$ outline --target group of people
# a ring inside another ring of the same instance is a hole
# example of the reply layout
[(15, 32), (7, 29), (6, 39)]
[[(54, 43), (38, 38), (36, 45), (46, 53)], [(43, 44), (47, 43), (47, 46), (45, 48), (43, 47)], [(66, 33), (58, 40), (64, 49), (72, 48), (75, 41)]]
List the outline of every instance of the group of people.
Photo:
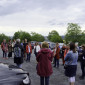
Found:
[[(75, 79), (77, 68), (78, 55), (78, 51), (76, 50), (76, 46), (74, 42), (73, 44), (73, 42), (68, 45), (64, 46), (63, 44), (62, 50), (61, 48), (60, 50), (59, 43), (56, 43), (56, 46), (53, 51), (50, 49), (49, 48), (49, 44), (47, 42), (43, 42), (41, 46), (37, 43), (39, 42), (36, 42), (34, 48), (34, 53), (36, 57), (37, 64), (36, 69), (37, 69), (37, 73), (40, 77), (40, 85), (44, 85), (45, 82), (45, 85), (49, 85), (49, 80), (50, 76), (53, 72), (52, 67), (52, 60), (54, 63), (54, 67), (58, 66), (56, 67), (59, 68), (59, 61), (60, 55), (60, 51), (63, 51), (61, 52), (62, 56), (61, 54), (63, 62), (63, 63), (65, 70), (65, 74), (68, 78), (69, 76), (69, 81), (70, 85), (74, 85), (75, 81)], [(7, 53), (8, 51), (8, 56), (10, 57), (12, 56), (12, 52), (14, 52), (14, 63), (16, 63), (16, 64), (20, 69), (22, 66), (23, 60), (26, 60), (27, 62), (31, 62), (30, 61), (32, 50), (31, 43), (26, 41), (28, 40), (26, 39), (21, 43), (20, 44), (20, 39), (18, 39), (12, 43), (11, 44), (11, 39), (8, 44), (7, 44), (5, 39), (4, 39), (1, 45), (1, 46), (3, 53), (3, 58), (7, 58), (6, 55), (7, 57)], [(81, 62), (82, 76), (80, 76), (80, 79), (84, 79), (85, 75), (85, 45), (82, 45), (82, 51), (79, 56), (81, 57)]]
[[(14, 56), (14, 63), (16, 63), (18, 67), (22, 68), (21, 67), (22, 62), (23, 64), (23, 60), (26, 60), (26, 62), (30, 62), (30, 59), (32, 51), (31, 43), (26, 41), (28, 40), (26, 39), (25, 38), (24, 42), (20, 42), (20, 39), (17, 39), (12, 42), (11, 38), (7, 44), (6, 40), (5, 38), (1, 44), (1, 48), (3, 52), (3, 57), (4, 59), (8, 59), (8, 58), (12, 57), (12, 53)], [(7, 54), (8, 54), (8, 55), (7, 56)]]
[(82, 45), (82, 51), (80, 55), (78, 55), (78, 51), (76, 46), (74, 42), (73, 44), (73, 42), (68, 45), (64, 46), (64, 44), (61, 50), (58, 43), (56, 43), (56, 47), (54, 48), (53, 53), (49, 48), (49, 46), (47, 42), (43, 42), (42, 44), (42, 48), (38, 53), (36, 59), (38, 63), (37, 66), (37, 73), (40, 77), (40, 85), (44, 85), (45, 82), (45, 85), (49, 85), (49, 80), (50, 76), (53, 72), (51, 62), (54, 61), (54, 67), (56, 67), (56, 62), (57, 64), (57, 68), (59, 68), (59, 63), (60, 53), (60, 49), (62, 52), (62, 56), (61, 54), (62, 58), (65, 71), (64, 74), (65, 72), (65, 77), (66, 75), (69, 79), (69, 85), (74, 85), (75, 81), (75, 79), (77, 68), (78, 57), (80, 56), (81, 58), (81, 62), (80, 60), (81, 64), (82, 75), (78, 78), (83, 79), (84, 79), (85, 75), (85, 45)]

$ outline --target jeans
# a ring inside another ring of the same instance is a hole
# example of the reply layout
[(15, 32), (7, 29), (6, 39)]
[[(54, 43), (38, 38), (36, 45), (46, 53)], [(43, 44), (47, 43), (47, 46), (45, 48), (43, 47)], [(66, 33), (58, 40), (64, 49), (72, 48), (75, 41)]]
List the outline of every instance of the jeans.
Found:
[(3, 58), (6, 57), (7, 57), (7, 52), (3, 51)]
[(44, 78), (45, 80), (45, 85), (49, 85), (49, 76), (47, 77), (40, 77), (40, 85), (44, 85)]
[(57, 63), (57, 67), (59, 67), (59, 59), (56, 59), (56, 57), (54, 57), (54, 67), (56, 67), (56, 61)]
[(31, 53), (28, 54), (27, 52), (27, 61), (31, 62), (30, 61)]

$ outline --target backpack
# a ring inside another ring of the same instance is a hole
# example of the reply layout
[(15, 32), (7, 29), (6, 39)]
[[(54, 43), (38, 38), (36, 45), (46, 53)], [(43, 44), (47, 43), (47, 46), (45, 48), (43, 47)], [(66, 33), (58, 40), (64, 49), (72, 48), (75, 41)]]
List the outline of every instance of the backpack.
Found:
[(14, 56), (17, 57), (21, 57), (21, 51), (20, 47), (15, 47), (14, 50)]

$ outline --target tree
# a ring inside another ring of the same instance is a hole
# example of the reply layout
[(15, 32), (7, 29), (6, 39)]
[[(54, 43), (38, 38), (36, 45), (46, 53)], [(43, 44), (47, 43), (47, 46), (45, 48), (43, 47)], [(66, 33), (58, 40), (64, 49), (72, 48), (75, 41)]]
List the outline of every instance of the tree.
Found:
[(82, 32), (81, 29), (81, 28), (78, 24), (72, 23), (68, 23), (67, 32), (65, 36), (66, 43), (67, 42), (71, 42), (69, 41), (74, 42), (79, 42), (79, 40), (81, 36), (80, 36)]
[(79, 45), (85, 44), (85, 31), (83, 31), (80, 36), (79, 43)]
[(3, 39), (6, 39), (6, 42), (8, 42), (10, 38), (11, 37), (9, 37), (2, 33), (1, 35), (0, 33), (0, 45), (3, 41)]
[(28, 32), (22, 31), (17, 31), (19, 32), (15, 32), (13, 38), (14, 39), (18, 39), (19, 37), (21, 41), (25, 39), (28, 39), (26, 40), (31, 41), (31, 36)]
[(31, 35), (32, 41), (43, 42), (45, 39), (43, 35), (42, 37), (42, 35), (35, 32), (32, 32)]
[(61, 37), (62, 36), (59, 36), (58, 32), (54, 30), (50, 31), (52, 32), (49, 32), (48, 37), (49, 40), (56, 43), (57, 42), (63, 42), (63, 41)]

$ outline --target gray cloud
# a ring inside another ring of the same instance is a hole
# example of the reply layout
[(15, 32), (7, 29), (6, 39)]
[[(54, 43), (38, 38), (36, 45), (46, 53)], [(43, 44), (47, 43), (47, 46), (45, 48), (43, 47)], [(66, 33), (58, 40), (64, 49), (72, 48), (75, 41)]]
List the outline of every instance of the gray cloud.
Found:
[[(67, 23), (74, 22), (72, 23), (77, 23), (81, 24), (81, 25), (85, 23), (85, 0), (0, 0), (0, 25), (5, 26), (3, 25), (10, 26), (20, 26), (20, 27), (24, 26), (29, 27), (29, 25), (33, 27), (42, 27), (40, 28), (45, 27), (54, 27), (61, 26), (63, 27), (67, 25)], [(10, 16), (7, 16), (8, 15)]]
[[(69, 8), (67, 7), (73, 6), (77, 6), (75, 5), (80, 4), (80, 0), (69, 0), (71, 1), (67, 0), (16, 0), (16, 2), (12, 3), (5, 3), (4, 5), (0, 6), (0, 15), (6, 15), (7, 14), (19, 12), (29, 10), (34, 10), (38, 8), (41, 8), (43, 10), (50, 11), (48, 10), (56, 9), (56, 11), (59, 10), (65, 10)], [(82, 2), (85, 2), (84, 0), (82, 0), (81, 3), (82, 5)], [(9, 1), (11, 0), (7, 0), (7, 2)], [(5, 5), (7, 6), (4, 6)]]

